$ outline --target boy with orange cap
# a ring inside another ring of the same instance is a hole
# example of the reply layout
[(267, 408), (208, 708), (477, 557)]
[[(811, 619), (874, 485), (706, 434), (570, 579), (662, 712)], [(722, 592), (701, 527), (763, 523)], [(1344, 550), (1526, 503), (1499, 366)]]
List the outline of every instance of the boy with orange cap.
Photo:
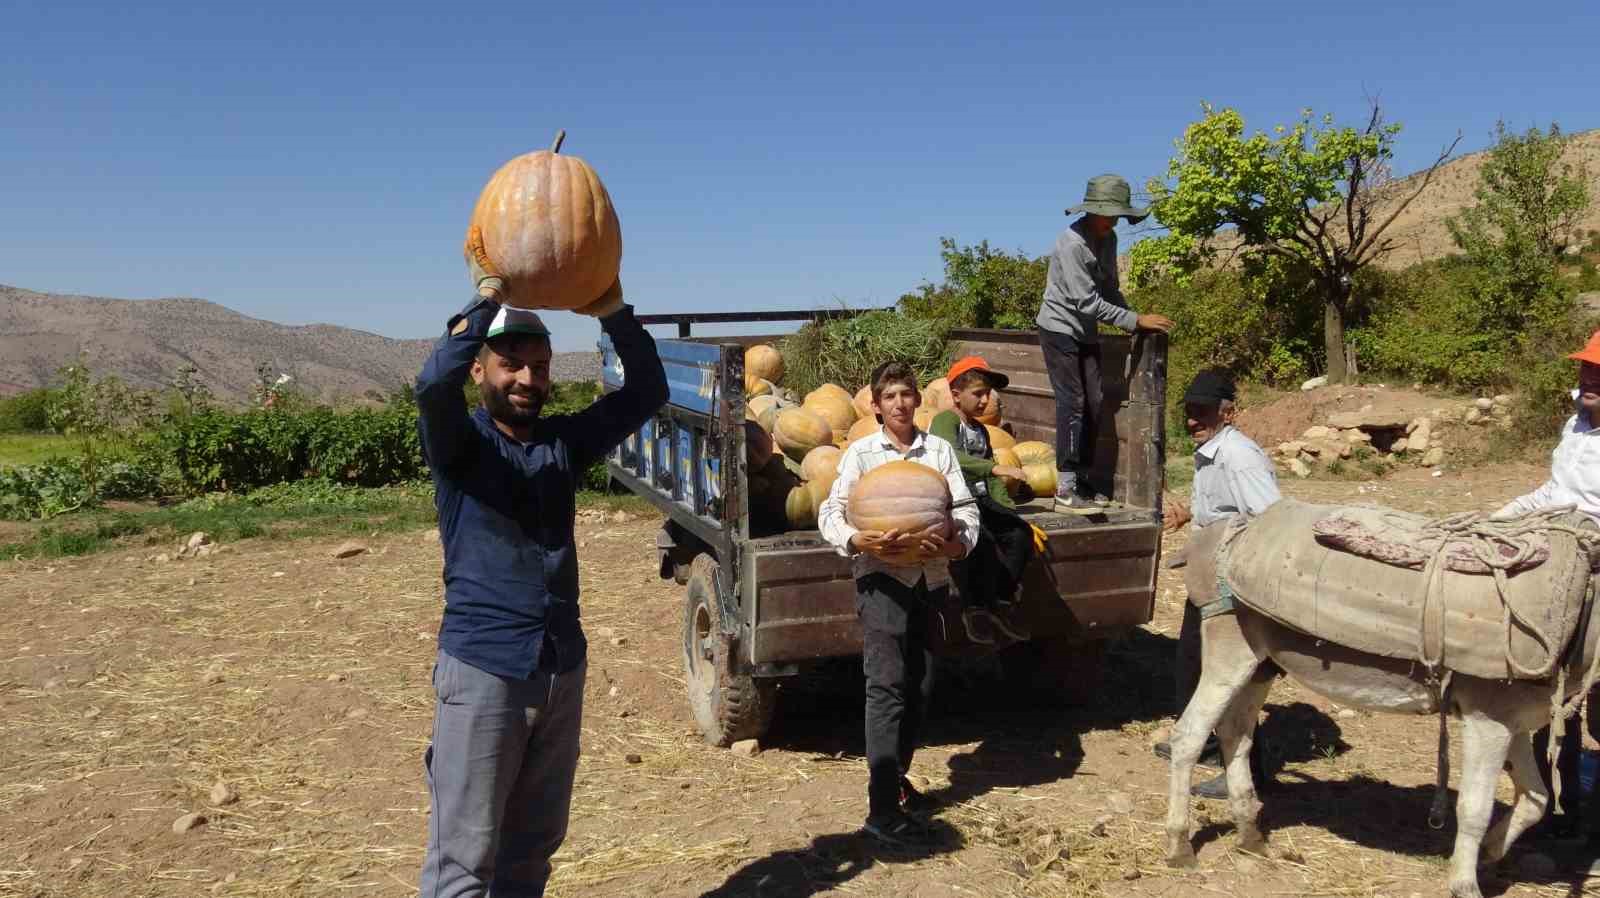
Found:
[[(1578, 385), (1572, 392), (1576, 412), (1562, 427), (1561, 439), (1552, 455), (1551, 474), (1547, 481), (1531, 492), (1512, 500), (1491, 516), (1498, 519), (1513, 518), (1528, 513), (1568, 505), (1600, 523), (1600, 339), (1600, 337), (1597, 330), (1583, 349), (1567, 356), (1579, 362)], [(1552, 816), (1553, 804), (1547, 808), (1540, 834), (1559, 838), (1584, 835), (1585, 810), (1579, 785), (1579, 760), (1582, 736), (1576, 726), (1567, 730), (1558, 754), (1556, 768), (1562, 780), (1561, 817)], [(1550, 781), (1546, 749), (1551, 734), (1547, 726), (1534, 735), (1536, 756), (1545, 783)], [(1600, 720), (1593, 714), (1586, 714), (1591, 738), (1600, 739)], [(1598, 789), (1587, 810), (1593, 827), (1600, 794)], [(1587, 835), (1592, 845), (1598, 837), (1592, 829)]]
[(929, 424), (929, 432), (952, 444), (965, 481), (978, 503), (980, 526), (978, 545), (967, 559), (952, 565), (952, 573), (964, 604), (963, 622), (969, 641), (985, 645), (998, 643), (997, 633), (1011, 641), (1026, 641), (1030, 635), (1014, 618), (1014, 599), (1034, 546), (1033, 528), (1017, 513), (1008, 488), (1025, 477), (1019, 468), (998, 463), (985, 425), (977, 418), (998, 402), (994, 392), (1009, 385), (1009, 377), (990, 368), (984, 358), (970, 355), (955, 362), (946, 375), (956, 408), (938, 413)]

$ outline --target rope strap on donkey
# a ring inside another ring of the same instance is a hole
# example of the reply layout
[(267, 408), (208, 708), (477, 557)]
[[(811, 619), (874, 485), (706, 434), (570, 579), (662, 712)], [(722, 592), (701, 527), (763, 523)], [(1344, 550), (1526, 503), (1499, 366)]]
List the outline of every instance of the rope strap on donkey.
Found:
[[(1572, 535), (1592, 561), (1600, 547), (1600, 532), (1555, 520), (1575, 511), (1572, 505), (1543, 510), (1507, 520), (1493, 520), (1478, 512), (1460, 513), (1429, 522), (1419, 532), (1442, 537), (1427, 561), (1419, 589), (1421, 617), (1418, 633), (1417, 656), (1438, 679), (1438, 760), (1435, 796), (1427, 819), (1431, 828), (1441, 829), (1446, 821), (1449, 767), (1447, 722), (1453, 671), (1439, 672), (1445, 658), (1443, 583), (1446, 555), (1452, 544), (1466, 543), (1481, 562), (1492, 572), (1502, 607), (1505, 659), (1509, 668), (1520, 677), (1536, 678), (1538, 671), (1520, 665), (1512, 651), (1513, 622), (1522, 627), (1544, 650), (1552, 661), (1565, 649), (1558, 637), (1542, 629), (1516, 611), (1507, 597), (1507, 572), (1527, 562), (1536, 548), (1526, 536), (1555, 531)], [(1581, 687), (1569, 700), (1566, 695), (1567, 663), (1558, 664), (1551, 699), (1551, 735), (1546, 757), (1553, 771), (1566, 724), (1600, 676), (1600, 651), (1584, 673)], [(1561, 786), (1560, 776), (1552, 776), (1552, 801), (1559, 814)], [(1584, 605), (1587, 612), (1595, 598), (1592, 581)], [(1582, 646), (1574, 646), (1573, 660), (1582, 656)]]
[(1439, 536), (1439, 542), (1428, 558), (1418, 589), (1420, 614), (1417, 656), (1430, 671), (1436, 673), (1445, 661), (1445, 616), (1443, 580), (1449, 549), (1466, 543), (1478, 560), (1491, 571), (1501, 603), (1505, 661), (1513, 673), (1520, 678), (1539, 679), (1542, 671), (1521, 665), (1512, 652), (1513, 624), (1519, 625), (1536, 641), (1552, 662), (1562, 652), (1561, 636), (1548, 632), (1518, 612), (1508, 598), (1507, 572), (1526, 564), (1536, 551), (1533, 541), (1523, 537), (1559, 531), (1573, 536), (1591, 558), (1600, 545), (1600, 533), (1555, 520), (1574, 511), (1573, 505), (1543, 510), (1508, 520), (1493, 520), (1481, 512), (1463, 512), (1431, 521), (1420, 529), (1418, 534)]

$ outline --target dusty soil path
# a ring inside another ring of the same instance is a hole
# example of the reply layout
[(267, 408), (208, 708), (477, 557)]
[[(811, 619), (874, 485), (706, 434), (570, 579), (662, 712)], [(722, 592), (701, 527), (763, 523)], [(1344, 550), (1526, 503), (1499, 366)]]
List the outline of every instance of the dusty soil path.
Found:
[[(1149, 752), (1150, 735), (1171, 722), (1170, 656), (1183, 594), (1175, 575), (1163, 573), (1155, 622), (1112, 647), (1105, 691), (1093, 707), (1063, 712), (1020, 706), (979, 673), (946, 681), (914, 774), (949, 806), (940, 816), (947, 844), (923, 856), (881, 851), (855, 835), (865, 804), (859, 684), (851, 679), (785, 695), (781, 720), (761, 754), (747, 759), (700, 743), (686, 710), (678, 653), (682, 588), (656, 578), (652, 521), (580, 526), (585, 618), (592, 642), (583, 748), (570, 836), (558, 859), (551, 895), (575, 896), (860, 896), (1267, 895), (1407, 896), (1441, 894), (1451, 834), (1427, 829), (1433, 722), (1343, 710), (1287, 683), (1274, 689), (1265, 730), (1279, 774), (1265, 817), (1275, 844), (1298, 852), (1300, 863), (1239, 856), (1221, 803), (1200, 803), (1202, 871), (1177, 875), (1160, 862), (1165, 766)], [(427, 534), (370, 539), (370, 553), (335, 561), (331, 542), (241, 544), (208, 559), (157, 564), (119, 553), (63, 562), (0, 567), (0, 896), (412, 896), (428, 810), (420, 764), (432, 708), (429, 674), (441, 597), (439, 548)], [(1313, 500), (1364, 500), (1433, 512), (1488, 507), (1535, 484), (1545, 473), (1534, 464), (1434, 477), (1412, 470), (1378, 483), (1287, 482), (1289, 493)], [(1581, 895), (1588, 858), (1573, 847), (1549, 849), (1558, 869), (1532, 876), (1512, 865), (1490, 889), (1509, 896)], [(199, 811), (210, 821), (179, 835), (174, 820)], [(219, 780), (238, 800), (213, 807), (210, 793)]]

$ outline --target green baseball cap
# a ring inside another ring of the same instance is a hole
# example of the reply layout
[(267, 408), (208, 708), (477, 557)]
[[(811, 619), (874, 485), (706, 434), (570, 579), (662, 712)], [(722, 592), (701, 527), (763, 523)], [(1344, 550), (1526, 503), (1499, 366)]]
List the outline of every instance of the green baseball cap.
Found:
[(1103, 174), (1092, 178), (1088, 181), (1083, 202), (1065, 210), (1065, 214), (1090, 213), (1110, 218), (1123, 217), (1132, 225), (1141, 221), (1149, 214), (1148, 208), (1137, 208), (1131, 205), (1131, 191), (1127, 181), (1116, 174)]
[(484, 339), (492, 339), (505, 335), (531, 335), (549, 337), (551, 333), (536, 313), (529, 310), (502, 305), (492, 321)]

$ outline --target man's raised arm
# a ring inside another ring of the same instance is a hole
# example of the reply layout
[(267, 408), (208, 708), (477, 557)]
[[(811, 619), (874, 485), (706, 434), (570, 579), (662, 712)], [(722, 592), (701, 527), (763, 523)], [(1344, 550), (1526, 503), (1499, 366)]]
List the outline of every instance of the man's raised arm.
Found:
[(449, 320), (445, 333), (438, 341), (422, 369), (415, 386), (415, 394), (419, 409), (418, 427), (425, 461), (431, 467), (446, 468), (455, 460), (473, 431), (463, 391), (473, 363), (484, 342), (486, 333), (499, 305), (490, 299), (477, 298), (464, 311)]

